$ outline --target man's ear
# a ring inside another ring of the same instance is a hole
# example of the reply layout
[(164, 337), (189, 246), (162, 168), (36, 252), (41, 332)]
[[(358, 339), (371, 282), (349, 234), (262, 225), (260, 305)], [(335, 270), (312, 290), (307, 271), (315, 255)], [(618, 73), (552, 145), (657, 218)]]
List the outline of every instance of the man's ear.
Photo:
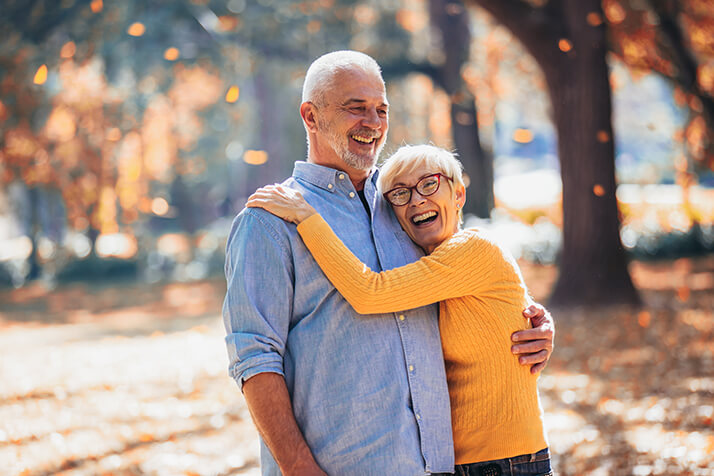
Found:
[(306, 129), (310, 132), (317, 132), (317, 110), (314, 104), (308, 101), (309, 102), (303, 102), (300, 107), (300, 114), (304, 122)]

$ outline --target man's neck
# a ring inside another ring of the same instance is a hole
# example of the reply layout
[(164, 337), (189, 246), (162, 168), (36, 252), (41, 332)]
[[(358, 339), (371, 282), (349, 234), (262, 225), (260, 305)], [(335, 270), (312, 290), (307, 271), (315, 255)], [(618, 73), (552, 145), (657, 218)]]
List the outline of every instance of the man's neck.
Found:
[(322, 161), (316, 160), (308, 155), (307, 162), (339, 170), (346, 173), (349, 177), (354, 186), (355, 190), (359, 191), (363, 190), (365, 183), (371, 172), (371, 170), (362, 170), (353, 168), (343, 163), (329, 163)]
[(367, 178), (369, 174), (369, 172), (367, 172), (363, 177), (359, 179), (354, 179), (353, 175), (349, 175), (354, 187), (356, 191), (362, 191), (364, 188), (365, 183)]

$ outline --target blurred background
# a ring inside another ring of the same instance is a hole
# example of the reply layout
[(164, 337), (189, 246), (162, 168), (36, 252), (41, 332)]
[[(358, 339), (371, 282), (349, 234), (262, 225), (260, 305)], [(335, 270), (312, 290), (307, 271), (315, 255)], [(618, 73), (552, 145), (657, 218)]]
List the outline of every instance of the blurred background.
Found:
[(257, 437), (237, 386), (228, 379), (221, 320), (223, 250), (231, 221), (257, 186), (284, 180), (306, 155), (305, 134), (298, 112), (303, 75), (311, 61), (328, 50), (355, 49), (372, 55), (382, 66), (390, 102), (390, 132), (383, 158), (402, 144), (430, 142), (458, 152), (469, 178), (466, 225), (489, 227), (518, 257), (534, 297), (557, 310), (557, 350), (540, 383), (558, 474), (711, 474), (714, 469), (714, 103), (714, 8), (708, 0), (500, 0), (285, 1), (281, 0), (3, 0), (0, 21), (0, 219), (0, 466), (9, 474), (257, 474)]

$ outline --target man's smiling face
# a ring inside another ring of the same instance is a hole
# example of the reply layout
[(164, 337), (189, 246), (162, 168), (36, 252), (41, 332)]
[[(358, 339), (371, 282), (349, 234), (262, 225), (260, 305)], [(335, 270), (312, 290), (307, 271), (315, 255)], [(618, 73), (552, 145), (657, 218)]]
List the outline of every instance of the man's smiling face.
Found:
[(324, 95), (325, 103), (318, 108), (317, 119), (317, 148), (323, 162), (332, 163), (342, 162), (349, 167), (362, 171), (369, 170), (374, 166), (385, 143), (388, 129), (388, 106), (384, 84), (378, 75), (355, 69), (337, 73), (330, 88)]

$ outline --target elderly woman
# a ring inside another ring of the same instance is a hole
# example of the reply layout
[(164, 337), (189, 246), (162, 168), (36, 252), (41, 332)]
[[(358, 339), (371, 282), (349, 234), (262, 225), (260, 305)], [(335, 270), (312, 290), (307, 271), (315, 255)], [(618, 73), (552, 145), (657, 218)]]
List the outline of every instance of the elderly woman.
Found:
[(521, 312), (531, 301), (515, 260), (481, 231), (474, 229), (460, 230), (461, 210), (465, 201), (465, 190), (460, 162), (448, 151), (429, 145), (401, 147), (381, 168), (379, 186), (407, 234), (427, 254), (418, 261), (403, 267), (376, 273), (360, 262), (339, 239), (324, 220), (296, 191), (279, 186), (270, 186), (259, 190), (248, 200), (247, 207), (261, 207), (284, 219), (298, 224), (298, 232), (329, 280), (359, 314), (394, 312), (440, 302), (439, 322), (450, 397), (457, 474), (494, 474), (543, 475), (552, 472), (537, 390), (537, 376), (519, 364), (516, 357), (508, 352), (511, 333), (526, 328)]

